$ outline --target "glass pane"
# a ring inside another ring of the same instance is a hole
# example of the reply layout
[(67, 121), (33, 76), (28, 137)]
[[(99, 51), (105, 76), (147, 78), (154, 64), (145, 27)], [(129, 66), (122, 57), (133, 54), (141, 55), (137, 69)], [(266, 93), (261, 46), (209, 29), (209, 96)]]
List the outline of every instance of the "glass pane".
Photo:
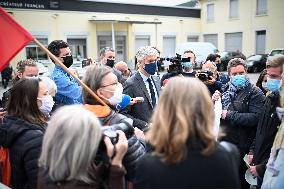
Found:
[(230, 0), (230, 18), (236, 18), (240, 17), (238, 16), (239, 8), (239, 4), (238, 0)]
[(38, 58), (37, 56), (38, 60), (47, 60), (48, 59), (47, 55), (41, 48), (37, 47)]
[(26, 53), (27, 59), (35, 59), (36, 61), (37, 57), (36, 52), (36, 47), (26, 47)]
[(207, 21), (214, 21), (214, 4), (208, 4), (207, 7)]
[(267, 0), (257, 0), (256, 15), (262, 15), (267, 13)]

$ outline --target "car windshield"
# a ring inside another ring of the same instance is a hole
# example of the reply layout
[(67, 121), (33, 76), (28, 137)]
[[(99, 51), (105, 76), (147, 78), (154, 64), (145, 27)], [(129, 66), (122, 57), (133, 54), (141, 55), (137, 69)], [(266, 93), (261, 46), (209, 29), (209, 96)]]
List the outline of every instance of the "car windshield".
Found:
[(273, 56), (277, 54), (284, 54), (284, 50), (273, 50), (270, 55), (271, 56)]
[(253, 55), (251, 56), (246, 60), (251, 61), (253, 60), (254, 61), (259, 61), (260, 60), (262, 56), (260, 55)]

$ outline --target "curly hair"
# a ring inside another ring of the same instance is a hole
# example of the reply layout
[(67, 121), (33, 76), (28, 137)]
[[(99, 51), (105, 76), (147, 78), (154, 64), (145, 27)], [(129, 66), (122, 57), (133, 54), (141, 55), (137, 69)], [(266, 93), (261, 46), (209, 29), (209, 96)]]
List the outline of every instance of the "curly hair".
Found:
[[(51, 53), (57, 57), (58, 57), (60, 53), (60, 49), (69, 47), (68, 43), (62, 40), (55, 40), (53, 41), (48, 45), (48, 49)], [(51, 60), (54, 62), (52, 59)]]

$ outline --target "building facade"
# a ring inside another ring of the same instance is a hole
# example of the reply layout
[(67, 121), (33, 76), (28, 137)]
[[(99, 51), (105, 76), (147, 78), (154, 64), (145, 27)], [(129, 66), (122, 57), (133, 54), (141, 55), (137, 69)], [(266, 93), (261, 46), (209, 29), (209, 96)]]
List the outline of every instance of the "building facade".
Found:
[[(124, 60), (133, 67), (134, 63), (135, 54), (138, 47), (148, 45), (155, 46), (162, 51), (161, 56), (174, 56), (176, 43), (183, 42), (192, 35), (200, 34), (201, 19), (200, 18), (200, 9), (165, 7), (123, 4), (96, 2), (61, 0), (54, 0), (44, 1), (38, 0), (38, 4), (34, 1), (26, 0), (20, 0), (15, 3), (0, 1), (0, 5), (6, 9), (12, 16), (15, 20), (25, 28), (46, 46), (53, 40), (58, 39), (66, 40), (69, 44), (73, 54), (74, 58), (83, 58), (90, 57), (98, 59), (100, 49), (107, 46), (115, 48), (117, 61)], [(14, 63), (23, 58), (33, 58), (38, 59), (42, 62), (48, 61), (46, 56), (34, 43), (30, 43), (26, 48), (21, 51), (13, 61)]]
[[(175, 55), (175, 44), (190, 41), (204, 41), (213, 43), (220, 51), (242, 51), (246, 56), (257, 53), (268, 53), (271, 49), (276, 48), (284, 47), (284, 26), (281, 22), (281, 10), (284, 6), (284, 0), (200, 0), (201, 9), (181, 7), (166, 7), (112, 3), (76, 0), (48, 0), (44, 1), (40, 0), (0, 0), (0, 6), (4, 8), (20, 24), (25, 28), (46, 46), (53, 40), (60, 39), (67, 41), (70, 45), (74, 57), (79, 59), (89, 57), (98, 59), (100, 49), (106, 46), (110, 46), (115, 49), (117, 56), (117, 60), (125, 60), (133, 69), (135, 53), (138, 47), (148, 45), (155, 46), (162, 51), (162, 57)], [(24, 49), (13, 59), (12, 64), (14, 64), (21, 59), (30, 58), (37, 59), (42, 62), (48, 62), (48, 57), (33, 43), (31, 43)]]
[(257, 53), (259, 54), (268, 53), (275, 48), (284, 48), (284, 25), (280, 23), (284, 6), (284, 0), (201, 0), (201, 25), (202, 39), (200, 40), (211, 42), (221, 51), (242, 51), (246, 56)]

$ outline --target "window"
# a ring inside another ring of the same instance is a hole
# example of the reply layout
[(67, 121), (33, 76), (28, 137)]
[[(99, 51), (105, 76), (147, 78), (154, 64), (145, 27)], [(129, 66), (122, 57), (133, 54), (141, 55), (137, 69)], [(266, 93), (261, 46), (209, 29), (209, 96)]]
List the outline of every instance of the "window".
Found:
[(256, 5), (256, 15), (263, 15), (267, 14), (267, 0), (257, 0)]
[(188, 36), (187, 38), (187, 42), (198, 42), (199, 40), (199, 36)]
[(150, 36), (148, 35), (136, 35), (135, 38), (135, 54), (139, 48), (143, 46), (149, 46), (150, 44)]
[[(38, 61), (39, 60), (47, 60), (48, 58), (46, 53), (39, 47), (38, 46), (38, 45), (33, 42), (32, 42), (28, 44), (26, 48), (26, 58), (29, 59), (33, 59)], [(48, 46), (48, 41), (47, 37), (41, 37), (43, 38), (38, 38), (36, 39), (46, 47)]]
[(162, 54), (163, 52), (163, 57), (168, 57), (166, 56), (172, 57), (176, 56), (175, 55), (176, 37), (174, 36), (164, 36), (163, 39), (163, 49)]
[(225, 33), (225, 51), (237, 51), (241, 52), (242, 50), (242, 33), (240, 32), (236, 33)]
[[(116, 58), (116, 62), (121, 61), (126, 61), (126, 37), (124, 36), (115, 36), (115, 46)], [(108, 47), (112, 47), (112, 39), (111, 35), (104, 35), (102, 36), (98, 36), (98, 51), (99, 51), (102, 49), (103, 48)], [(99, 52), (98, 52), (98, 56), (99, 54)]]
[(209, 42), (213, 44), (217, 49), (218, 47), (218, 34), (206, 34), (202, 37), (204, 38), (204, 42)]
[(260, 31), (256, 31), (256, 54), (263, 54), (265, 53), (266, 43), (266, 31), (264, 30)]
[(239, 16), (239, 0), (230, 0), (230, 10), (229, 17), (232, 18), (238, 18)]
[(207, 4), (207, 21), (210, 21), (208, 22), (213, 21), (214, 21), (214, 4)]
[(69, 47), (71, 51), (73, 58), (84, 59), (82, 58), (87, 58), (86, 47), (86, 39), (81, 39), (83, 38), (78, 39), (74, 38), (70, 38), (68, 39), (67, 37), (67, 42), (69, 45)]

